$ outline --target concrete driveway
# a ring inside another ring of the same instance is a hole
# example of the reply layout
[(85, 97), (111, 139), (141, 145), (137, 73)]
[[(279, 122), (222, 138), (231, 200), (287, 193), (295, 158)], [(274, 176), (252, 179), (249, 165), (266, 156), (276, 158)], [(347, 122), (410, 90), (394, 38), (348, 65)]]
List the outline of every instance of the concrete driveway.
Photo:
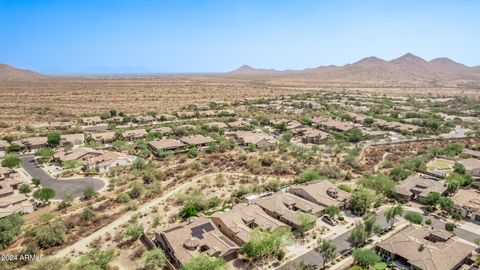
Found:
[(25, 155), (21, 156), (22, 162), (22, 166), (27, 173), (33, 178), (37, 178), (41, 180), (41, 186), (44, 188), (49, 188), (54, 189), (56, 193), (54, 199), (62, 199), (66, 194), (71, 193), (74, 197), (78, 198), (83, 196), (83, 191), (88, 187), (93, 187), (95, 191), (99, 191), (101, 189), (105, 186), (105, 181), (97, 178), (87, 177), (60, 180), (52, 177), (41, 168), (37, 164), (35, 160), (33, 155)]

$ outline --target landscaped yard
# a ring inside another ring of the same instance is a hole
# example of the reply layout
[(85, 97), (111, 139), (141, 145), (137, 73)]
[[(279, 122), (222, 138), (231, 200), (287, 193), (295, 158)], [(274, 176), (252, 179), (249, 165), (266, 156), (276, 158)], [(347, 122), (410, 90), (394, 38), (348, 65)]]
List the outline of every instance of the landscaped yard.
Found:
[(436, 158), (434, 159), (428, 163), (427, 162), (427, 167), (428, 171), (447, 171), (451, 172), (453, 171), (453, 167), (455, 163), (453, 160), (442, 159), (440, 158)]

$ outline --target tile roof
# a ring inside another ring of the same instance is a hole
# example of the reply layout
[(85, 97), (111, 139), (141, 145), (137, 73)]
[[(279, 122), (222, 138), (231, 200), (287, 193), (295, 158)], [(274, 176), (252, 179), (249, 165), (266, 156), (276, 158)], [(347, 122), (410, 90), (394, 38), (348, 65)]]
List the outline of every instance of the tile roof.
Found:
[(382, 242), (377, 244), (377, 247), (407, 259), (410, 264), (420, 269), (429, 270), (448, 270), (453, 269), (462, 261), (471, 254), (475, 247), (456, 240), (450, 233), (439, 230), (433, 230), (423, 227), (410, 225)]

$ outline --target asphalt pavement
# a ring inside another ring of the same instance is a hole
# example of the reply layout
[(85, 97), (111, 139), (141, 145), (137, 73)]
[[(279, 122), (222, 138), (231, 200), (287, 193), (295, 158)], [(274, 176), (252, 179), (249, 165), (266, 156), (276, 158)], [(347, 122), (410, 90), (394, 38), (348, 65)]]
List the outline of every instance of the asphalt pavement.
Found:
[(46, 188), (50, 188), (55, 190), (55, 194), (54, 199), (60, 199), (64, 198), (66, 194), (71, 193), (74, 197), (78, 198), (83, 196), (83, 191), (88, 187), (93, 187), (95, 191), (99, 191), (101, 189), (105, 186), (105, 182), (101, 179), (89, 177), (85, 177), (69, 179), (56, 179), (51, 176), (42, 169), (38, 165), (35, 160), (33, 155), (25, 155), (21, 156), (22, 162), (22, 166), (27, 173), (33, 178), (38, 178), (41, 182), (41, 187)]
[[(302, 262), (307, 265), (316, 265), (320, 267), (323, 265), (323, 260), (320, 254), (314, 250), (311, 250), (300, 257), (284, 265), (279, 269), (286, 270), (291, 270), (298, 269), (298, 265)], [(352, 243), (348, 239), (350, 235), (353, 228), (348, 231), (330, 240), (336, 245), (337, 256), (339, 256), (353, 247)], [(390, 225), (386, 220), (384, 213), (387, 210), (383, 210), (376, 214), (377, 223), (382, 230), (386, 228)]]

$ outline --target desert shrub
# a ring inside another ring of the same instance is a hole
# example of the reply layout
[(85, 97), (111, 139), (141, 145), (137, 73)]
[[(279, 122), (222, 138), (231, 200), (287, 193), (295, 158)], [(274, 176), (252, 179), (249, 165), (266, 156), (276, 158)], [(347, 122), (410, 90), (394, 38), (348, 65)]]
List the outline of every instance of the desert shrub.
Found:
[(404, 214), (404, 218), (410, 222), (416, 224), (421, 224), (423, 221), (423, 216), (421, 214), (414, 212), (409, 211)]

